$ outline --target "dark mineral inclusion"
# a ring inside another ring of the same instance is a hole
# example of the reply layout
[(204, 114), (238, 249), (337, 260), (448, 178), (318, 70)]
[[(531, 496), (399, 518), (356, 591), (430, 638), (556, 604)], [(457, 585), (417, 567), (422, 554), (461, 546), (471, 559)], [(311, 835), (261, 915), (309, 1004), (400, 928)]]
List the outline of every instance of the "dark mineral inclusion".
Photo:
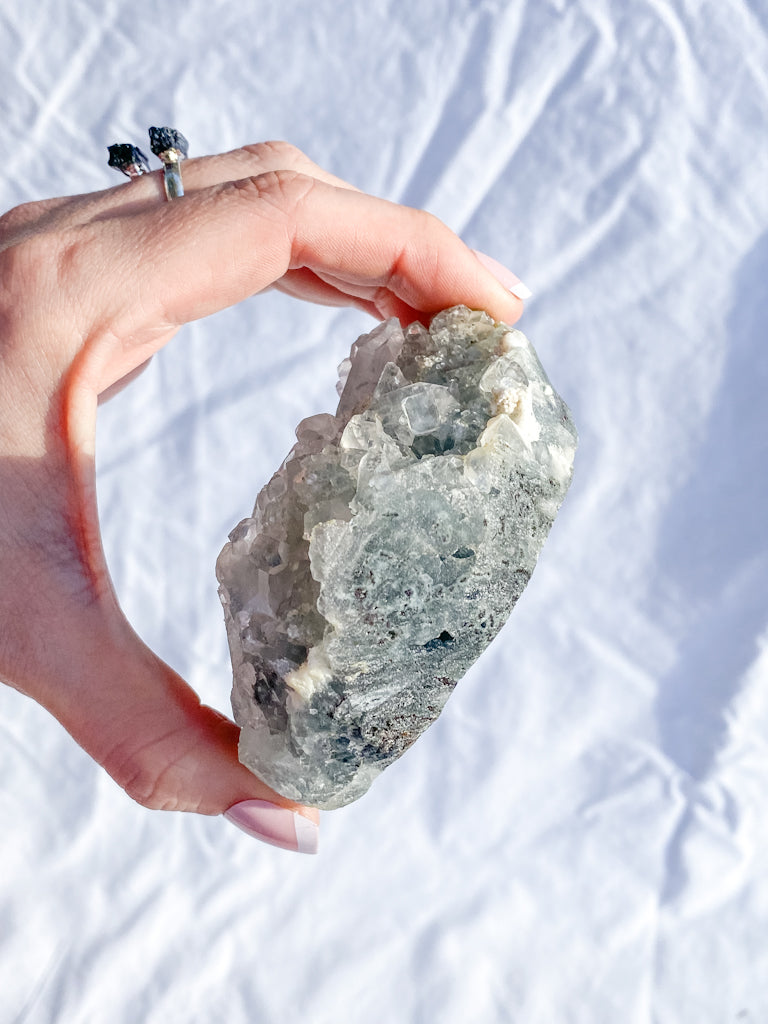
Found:
[(438, 716), (455, 685), (500, 630), (527, 583), (543, 543), (569, 485), (577, 436), (567, 407), (552, 388), (530, 343), (522, 333), (463, 306), (438, 313), (428, 330), (416, 323), (404, 330), (392, 319), (358, 340), (342, 366), (338, 412), (310, 417), (297, 427), (297, 444), (258, 497), (253, 515), (235, 527), (216, 564), (234, 671), (233, 710), (241, 728), (240, 760), (283, 796), (328, 810), (361, 797), (379, 773), (401, 755)]

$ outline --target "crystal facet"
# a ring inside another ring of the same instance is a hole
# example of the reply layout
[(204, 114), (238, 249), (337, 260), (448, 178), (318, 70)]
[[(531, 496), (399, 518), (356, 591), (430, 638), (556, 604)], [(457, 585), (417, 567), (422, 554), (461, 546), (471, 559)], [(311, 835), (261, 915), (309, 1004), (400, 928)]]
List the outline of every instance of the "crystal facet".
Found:
[(358, 340), (340, 368), (340, 400), (336, 414), (312, 416), (297, 427), (297, 443), (257, 499), (253, 515), (235, 527), (216, 564), (234, 671), (233, 710), (241, 728), (240, 760), (285, 797), (323, 808), (339, 807), (361, 796), (379, 773), (405, 751), (441, 711), (451, 691), (503, 625), (526, 584), (571, 479), (577, 435), (567, 407), (552, 388), (530, 343), (521, 332), (461, 306), (437, 314), (428, 330), (417, 323), (404, 330), (392, 319)]

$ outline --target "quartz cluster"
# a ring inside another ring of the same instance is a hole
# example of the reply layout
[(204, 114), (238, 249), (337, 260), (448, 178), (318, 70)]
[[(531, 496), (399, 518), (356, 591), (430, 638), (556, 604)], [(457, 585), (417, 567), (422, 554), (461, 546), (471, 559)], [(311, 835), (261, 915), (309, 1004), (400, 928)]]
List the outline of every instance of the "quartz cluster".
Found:
[(552, 388), (530, 343), (521, 332), (459, 305), (434, 316), (429, 330), (416, 323), (404, 330), (392, 319), (358, 340), (340, 369), (338, 412), (310, 417), (298, 425), (296, 446), (258, 496), (254, 512), (234, 529), (216, 564), (234, 671), (233, 710), (241, 729), (240, 760), (283, 796), (323, 808), (336, 808), (361, 796), (380, 772), (402, 754), (437, 717), (455, 685), (502, 627), (524, 588), (571, 479), (577, 435), (567, 407)]

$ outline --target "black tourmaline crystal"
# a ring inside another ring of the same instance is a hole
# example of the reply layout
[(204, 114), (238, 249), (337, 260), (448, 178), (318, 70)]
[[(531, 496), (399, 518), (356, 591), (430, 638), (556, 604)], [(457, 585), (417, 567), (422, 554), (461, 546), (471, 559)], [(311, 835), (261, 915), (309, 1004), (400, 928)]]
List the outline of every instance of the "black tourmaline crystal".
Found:
[(188, 144), (187, 140), (182, 133), (172, 128), (166, 127), (149, 127), (149, 134), (151, 151), (157, 156), (169, 150), (177, 150), (183, 157), (187, 157), (188, 153)]
[(148, 158), (138, 147), (130, 144), (115, 144), (108, 147), (109, 156), (108, 165), (117, 169), (128, 175), (130, 167), (136, 167), (140, 173), (147, 173), (149, 169)]

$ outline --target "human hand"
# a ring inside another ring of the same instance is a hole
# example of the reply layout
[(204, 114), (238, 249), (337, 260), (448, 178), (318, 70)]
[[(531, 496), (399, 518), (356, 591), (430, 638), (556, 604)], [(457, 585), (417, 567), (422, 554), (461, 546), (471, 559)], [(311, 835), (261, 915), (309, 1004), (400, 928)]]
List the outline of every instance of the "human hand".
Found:
[(271, 287), (314, 302), (356, 306), (379, 318), (398, 316), (405, 324), (457, 303), (487, 310), (494, 318), (514, 323), (523, 305), (450, 230), (430, 215), (365, 195), (327, 173), (285, 143), (268, 143), (184, 163), (185, 198), (166, 203), (159, 172), (98, 193), (26, 204), (0, 218), (0, 614), (0, 678), (46, 707), (127, 793), (145, 807), (227, 815), (251, 834), (285, 848), (314, 851), (318, 813), (277, 795), (238, 762), (236, 724), (200, 702), (193, 690), (141, 642), (120, 610), (103, 557), (95, 499), (94, 446), (97, 401), (129, 378), (184, 325)]

